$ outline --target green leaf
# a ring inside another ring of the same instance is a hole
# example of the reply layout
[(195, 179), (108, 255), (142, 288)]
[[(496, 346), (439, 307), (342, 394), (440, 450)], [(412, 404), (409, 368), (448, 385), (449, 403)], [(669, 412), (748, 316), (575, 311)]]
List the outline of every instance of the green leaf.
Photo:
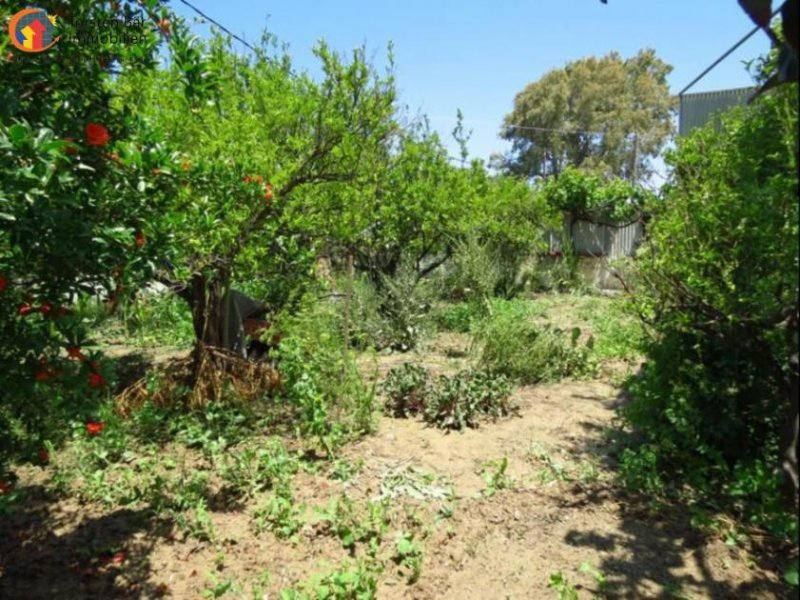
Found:
[(799, 587), (797, 586), (800, 585), (800, 576), (798, 570), (798, 566), (799, 565), (795, 564), (788, 567), (784, 572), (784, 578), (786, 582), (795, 587)]
[(9, 136), (12, 141), (13, 142), (18, 145), (27, 137), (28, 133), (27, 129), (23, 125), (17, 124), (13, 124), (9, 129)]

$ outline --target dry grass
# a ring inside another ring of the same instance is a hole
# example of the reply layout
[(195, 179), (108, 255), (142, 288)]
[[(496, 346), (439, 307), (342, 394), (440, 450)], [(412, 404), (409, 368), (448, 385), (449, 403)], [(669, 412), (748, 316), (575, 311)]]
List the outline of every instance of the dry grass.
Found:
[(242, 402), (253, 402), (278, 389), (281, 384), (281, 377), (278, 371), (270, 365), (250, 361), (230, 351), (219, 348), (198, 344), (188, 357), (171, 360), (156, 370), (154, 375), (142, 378), (120, 393), (116, 399), (117, 411), (125, 417), (148, 401), (158, 406), (171, 406), (180, 402), (192, 410), (232, 395)]

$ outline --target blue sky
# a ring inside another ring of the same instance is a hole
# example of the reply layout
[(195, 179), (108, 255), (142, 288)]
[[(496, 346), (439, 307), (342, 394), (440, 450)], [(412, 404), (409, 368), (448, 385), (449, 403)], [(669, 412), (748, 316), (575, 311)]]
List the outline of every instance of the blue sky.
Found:
[[(322, 37), (335, 49), (345, 51), (365, 43), (379, 65), (384, 64), (387, 42), (394, 42), (400, 102), (429, 115), (433, 127), (449, 140), (457, 108), (463, 111), (467, 128), (473, 130), (470, 146), (470, 155), (484, 159), (508, 146), (496, 136), (503, 116), (510, 111), (516, 93), (551, 69), (587, 55), (602, 55), (614, 50), (627, 57), (648, 46), (675, 68), (668, 81), (675, 94), (753, 27), (735, 0), (673, 0), (669, 1), (611, 0), (605, 6), (598, 0), (426, 0), (389, 1), (385, 0), (292, 0), (288, 2), (264, 2), (253, 0), (191, 0), (197, 7), (249, 41), (257, 40), (265, 27), (288, 45), (297, 67), (316, 72), (311, 47)], [(760, 32), (693, 88), (693, 92), (745, 86), (752, 83), (741, 62), (768, 50), (767, 38)], [(186, 17), (195, 14), (176, 0), (173, 8)]]

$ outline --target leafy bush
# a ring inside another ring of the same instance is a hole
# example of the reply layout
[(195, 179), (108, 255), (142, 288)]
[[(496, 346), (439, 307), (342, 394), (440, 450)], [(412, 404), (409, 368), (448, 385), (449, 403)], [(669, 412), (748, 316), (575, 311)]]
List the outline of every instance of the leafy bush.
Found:
[(451, 377), (441, 375), (425, 401), (424, 420), (441, 428), (461, 430), (465, 427), (477, 427), (480, 419), (485, 418), (495, 419), (511, 414), (514, 409), (510, 402), (512, 387), (510, 383), (504, 376), (476, 370), (464, 370)]
[(593, 337), (584, 344), (579, 344), (580, 328), (573, 328), (567, 341), (567, 334), (563, 330), (546, 325), (539, 325), (520, 314), (520, 308), (498, 310), (493, 317), (485, 321), (477, 331), (475, 341), (479, 354), (479, 365), (488, 370), (528, 383), (557, 380), (569, 376), (577, 376), (587, 373), (590, 368), (589, 356), (593, 343)]
[(408, 417), (421, 413), (425, 407), (426, 398), (430, 395), (431, 389), (430, 375), (424, 367), (410, 363), (405, 363), (399, 367), (392, 368), (387, 375), (383, 385), (383, 390), (387, 397), (385, 404), (385, 409), (387, 413), (395, 417)]
[(141, 295), (129, 304), (123, 304), (121, 312), (121, 318), (127, 334), (135, 338), (140, 345), (147, 347), (155, 345), (173, 345), (185, 347), (190, 347), (195, 338), (190, 307), (185, 301), (169, 293), (154, 295)]
[(388, 326), (390, 342), (393, 348), (405, 351), (415, 348), (427, 332), (429, 322), (428, 315), (431, 305), (432, 295), (424, 280), (419, 280), (416, 271), (411, 263), (404, 261), (394, 276), (382, 276), (380, 290), (381, 300), (380, 312), (384, 317)]
[(500, 267), (489, 246), (473, 234), (458, 242), (451, 260), (443, 291), (449, 299), (464, 300), (485, 312), (490, 298), (494, 296), (496, 287), (500, 279)]
[(647, 350), (648, 363), (641, 377), (630, 380), (631, 403), (622, 413), (625, 423), (641, 435), (641, 443), (622, 456), (626, 478), (647, 490), (658, 477), (679, 487), (687, 485), (710, 503), (762, 521), (778, 508), (776, 471), (764, 465), (778, 465), (779, 433), (791, 407), (790, 372), (789, 356), (797, 353), (797, 331), (786, 318), (797, 314), (798, 276), (797, 129), (797, 88), (777, 90), (747, 107), (723, 115), (721, 132), (709, 126), (681, 140), (669, 159), (675, 171), (663, 202), (654, 203), (648, 241), (640, 253), (636, 292), (637, 309), (655, 334)]
[(599, 360), (621, 359), (632, 361), (640, 358), (644, 350), (647, 338), (646, 331), (643, 323), (631, 313), (629, 302), (625, 299), (596, 296), (586, 298), (577, 311), (577, 316), (588, 322), (594, 338), (593, 357)]
[(300, 410), (296, 426), (298, 434), (316, 436), (330, 454), (334, 446), (340, 436), (346, 433), (359, 434), (371, 431), (373, 424), (374, 387), (368, 386), (362, 379), (353, 359), (343, 346), (340, 317), (334, 307), (318, 303), (312, 297), (307, 297), (296, 314), (279, 316), (278, 327), (283, 335), (280, 345), (274, 352), (283, 381), (284, 396)]
[(511, 384), (504, 376), (472, 369), (462, 371), (452, 376), (442, 375), (434, 382), (427, 370), (420, 366), (406, 363), (389, 371), (382, 387), (387, 395), (385, 406), (387, 412), (396, 417), (407, 417), (421, 413), (426, 422), (445, 429), (462, 429), (466, 427), (477, 427), (479, 419), (486, 418), (496, 419), (510, 414), (515, 410), (510, 402)]
[[(406, 351), (415, 348), (428, 333), (430, 323), (429, 318), (432, 296), (427, 282), (418, 279), (410, 264), (404, 263), (394, 276), (382, 275), (379, 285), (375, 285), (364, 275), (355, 278), (353, 284), (353, 295), (350, 305), (350, 319), (351, 341), (356, 348), (374, 348), (378, 350), (385, 348)], [(346, 316), (347, 300), (342, 300), (340, 304), (343, 320)], [(345, 284), (340, 282), (337, 287), (344, 290)]]
[(437, 307), (432, 314), (432, 318), (437, 327), (443, 330), (464, 333), (469, 333), (473, 325), (480, 317), (480, 313), (476, 313), (474, 305), (467, 302), (460, 302), (453, 304), (447, 304)]

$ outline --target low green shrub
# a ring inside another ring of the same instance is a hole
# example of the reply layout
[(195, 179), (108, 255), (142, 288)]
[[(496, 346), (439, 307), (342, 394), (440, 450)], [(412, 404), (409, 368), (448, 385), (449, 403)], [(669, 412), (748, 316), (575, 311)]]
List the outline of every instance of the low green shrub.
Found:
[(489, 418), (494, 420), (512, 413), (513, 409), (510, 400), (512, 386), (506, 377), (487, 372), (469, 369), (462, 371), (453, 376), (440, 376), (425, 403), (424, 420), (440, 428), (461, 430), (466, 427), (477, 427), (480, 419)]
[(385, 405), (386, 413), (396, 417), (406, 417), (421, 414), (425, 421), (443, 429), (462, 429), (466, 427), (477, 427), (480, 420), (485, 418), (496, 419), (510, 414), (515, 411), (510, 401), (512, 386), (506, 377), (474, 369), (463, 370), (452, 376), (441, 375), (435, 382), (425, 368), (409, 363), (397, 366), (388, 373), (383, 385), (387, 398)]
[(308, 296), (301, 304), (300, 310), (293, 314), (279, 316), (278, 327), (283, 335), (280, 346), (272, 353), (278, 362), (283, 381), (283, 396), (299, 410), (296, 422), (297, 433), (317, 438), (329, 453), (333, 452), (334, 446), (344, 434), (358, 435), (371, 431), (373, 426), (375, 387), (364, 382), (350, 353), (344, 349), (340, 317), (335, 307), (318, 302)]
[[(386, 348), (403, 351), (414, 349), (430, 332), (431, 324), (429, 316), (433, 297), (430, 282), (418, 279), (416, 270), (404, 261), (393, 276), (383, 275), (376, 284), (363, 274), (353, 279), (352, 297), (349, 301), (345, 298), (339, 303), (341, 319), (349, 318), (350, 343), (358, 349), (373, 348), (379, 350)], [(341, 277), (336, 287), (347, 290), (347, 282)]]
[(496, 287), (501, 277), (501, 269), (497, 260), (488, 244), (484, 243), (474, 234), (457, 243), (451, 260), (442, 291), (447, 299), (464, 300), (484, 310), (490, 299), (494, 296)]
[(168, 345), (184, 347), (190, 347), (195, 338), (190, 307), (185, 301), (170, 293), (155, 295), (139, 295), (132, 302), (121, 305), (120, 319), (127, 335), (131, 337), (139, 345), (149, 347), (156, 345)]
[(570, 376), (579, 376), (588, 373), (591, 367), (589, 358), (593, 343), (591, 336), (585, 344), (579, 343), (580, 328), (573, 328), (569, 334), (562, 330), (548, 325), (540, 325), (525, 317), (516, 309), (497, 311), (493, 317), (483, 322), (476, 332), (475, 342), (479, 355), (479, 367), (527, 383), (556, 380)]
[(442, 305), (434, 309), (432, 314), (432, 318), (438, 329), (446, 331), (452, 331), (460, 333), (469, 333), (476, 322), (480, 319), (482, 315), (476, 311), (473, 304), (466, 302)]
[(425, 406), (425, 402), (431, 391), (431, 383), (429, 374), (425, 368), (411, 363), (406, 363), (390, 370), (383, 384), (383, 390), (387, 397), (384, 406), (387, 413), (395, 417), (409, 417), (421, 413)]

